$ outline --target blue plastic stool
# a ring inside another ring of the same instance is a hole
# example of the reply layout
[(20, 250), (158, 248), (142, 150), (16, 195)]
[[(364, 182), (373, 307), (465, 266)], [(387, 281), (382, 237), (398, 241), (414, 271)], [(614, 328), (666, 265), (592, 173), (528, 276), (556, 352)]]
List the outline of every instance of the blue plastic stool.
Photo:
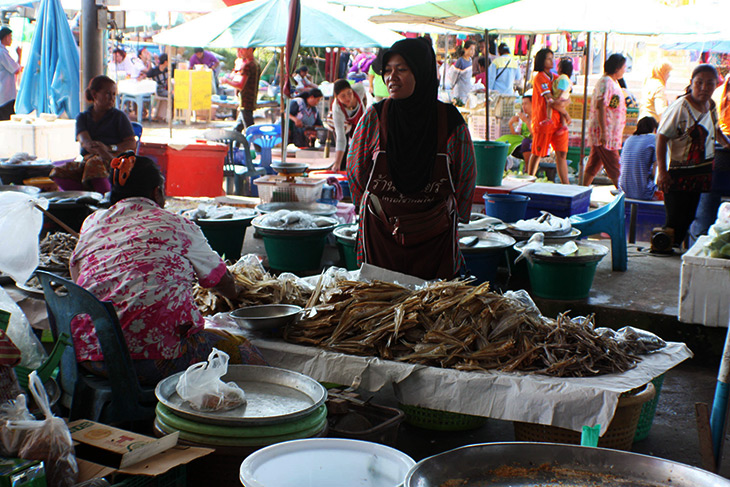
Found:
[(123, 108), (126, 102), (131, 102), (136, 104), (137, 110), (137, 121), (142, 124), (143, 116), (144, 102), (149, 103), (151, 112), (152, 97), (150, 93), (134, 94), (120, 94), (120, 109), (124, 109)]
[(627, 245), (625, 223), (625, 196), (622, 192), (609, 204), (597, 209), (570, 217), (571, 225), (580, 230), (583, 237), (600, 233), (607, 233), (611, 239), (612, 267), (614, 271), (626, 271), (628, 266)]
[(135, 138), (136, 138), (137, 144), (135, 152), (139, 154), (139, 150), (141, 142), (141, 138), (143, 131), (143, 127), (141, 123), (135, 122), (131, 122), (131, 124)]
[(272, 148), (282, 142), (281, 131), (281, 126), (277, 124), (256, 124), (246, 128), (246, 137), (250, 145), (255, 144), (260, 147), (260, 165), (269, 171), (272, 161)]

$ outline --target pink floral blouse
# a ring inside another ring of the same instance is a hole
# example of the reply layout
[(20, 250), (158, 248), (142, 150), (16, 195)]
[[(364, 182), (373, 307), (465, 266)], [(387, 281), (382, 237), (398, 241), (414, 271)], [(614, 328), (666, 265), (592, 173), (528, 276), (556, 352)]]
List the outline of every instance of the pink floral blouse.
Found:
[(597, 107), (599, 103), (604, 105), (605, 109), (605, 118), (606, 138), (605, 149), (610, 150), (619, 150), (622, 146), (624, 128), (626, 116), (626, 107), (623, 92), (618, 82), (605, 74), (597, 81), (593, 92), (590, 110), (590, 116), (588, 130), (588, 141), (590, 145), (595, 146), (600, 145), (600, 128)]
[[(73, 280), (101, 300), (113, 303), (119, 317), (132, 359), (171, 359), (180, 356), (180, 339), (203, 330), (204, 319), (194, 303), (192, 288), (197, 279), (205, 287), (215, 286), (226, 272), (226, 267), (218, 254), (213, 251), (197, 225), (183, 217), (164, 210), (147, 198), (128, 198), (117, 203), (107, 210), (100, 210), (89, 216), (82, 226), (78, 243), (71, 257), (70, 267)], [(78, 361), (104, 359), (91, 321), (77, 318), (71, 325)]]

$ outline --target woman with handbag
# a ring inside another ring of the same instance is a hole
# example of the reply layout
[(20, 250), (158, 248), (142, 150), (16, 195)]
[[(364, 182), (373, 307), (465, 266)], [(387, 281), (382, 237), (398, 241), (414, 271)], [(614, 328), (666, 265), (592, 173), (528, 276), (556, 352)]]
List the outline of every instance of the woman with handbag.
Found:
[(717, 109), (711, 97), (718, 83), (718, 73), (714, 66), (707, 64), (700, 64), (694, 70), (686, 94), (674, 101), (663, 114), (657, 133), (656, 148), (657, 169), (658, 173), (657, 185), (664, 194), (666, 218), (664, 228), (673, 234), (674, 246), (681, 246), (689, 228), (695, 217), (701, 195), (711, 190), (713, 162), (716, 141), (727, 147), (730, 143), (719, 127)]
[(430, 44), (422, 38), (397, 41), (383, 56), (383, 78), (389, 92), (390, 97), (370, 107), (355, 130), (347, 160), (347, 171), (354, 204), (359, 205), (358, 261), (426, 279), (450, 279), (456, 276), (464, 261), (458, 246), (457, 222), (469, 220), (475, 183), (475, 159), (470, 133), (456, 107), (437, 101), (438, 86), (435, 55)]

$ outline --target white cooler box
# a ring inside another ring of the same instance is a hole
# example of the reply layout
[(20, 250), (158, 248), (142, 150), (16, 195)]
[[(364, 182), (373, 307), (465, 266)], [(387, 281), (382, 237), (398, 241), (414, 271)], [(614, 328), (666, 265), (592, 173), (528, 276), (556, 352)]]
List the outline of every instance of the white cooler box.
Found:
[(75, 158), (80, 152), (80, 148), (75, 136), (75, 120), (62, 120), (48, 121), (41, 119), (28, 118), (23, 121), (0, 121), (0, 157), (9, 157), (18, 152), (24, 152), (34, 155), (40, 159), (47, 159), (55, 161)]
[(714, 258), (703, 256), (701, 251), (711, 237), (703, 235), (682, 257), (682, 263), (680, 277), (679, 306), (679, 320), (683, 322), (701, 324), (714, 327), (728, 327), (728, 322), (730, 318), (730, 259)]

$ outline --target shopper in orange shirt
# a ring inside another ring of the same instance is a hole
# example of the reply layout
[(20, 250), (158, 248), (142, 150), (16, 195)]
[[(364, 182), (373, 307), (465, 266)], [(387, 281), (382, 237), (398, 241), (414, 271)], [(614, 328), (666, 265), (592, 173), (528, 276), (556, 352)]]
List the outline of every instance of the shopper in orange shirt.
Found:
[(552, 72), (553, 64), (553, 51), (545, 47), (536, 53), (534, 69), (536, 73), (533, 79), (532, 114), (532, 132), (533, 136), (532, 153), (527, 168), (528, 174), (535, 175), (539, 167), (540, 159), (548, 155), (550, 145), (556, 153), (556, 167), (561, 183), (569, 184), (567, 165), (568, 132), (556, 133), (561, 124), (560, 113), (556, 110), (552, 110), (552, 116), (548, 118), (547, 109), (548, 105), (552, 105), (553, 101), (551, 90), (554, 77)]

